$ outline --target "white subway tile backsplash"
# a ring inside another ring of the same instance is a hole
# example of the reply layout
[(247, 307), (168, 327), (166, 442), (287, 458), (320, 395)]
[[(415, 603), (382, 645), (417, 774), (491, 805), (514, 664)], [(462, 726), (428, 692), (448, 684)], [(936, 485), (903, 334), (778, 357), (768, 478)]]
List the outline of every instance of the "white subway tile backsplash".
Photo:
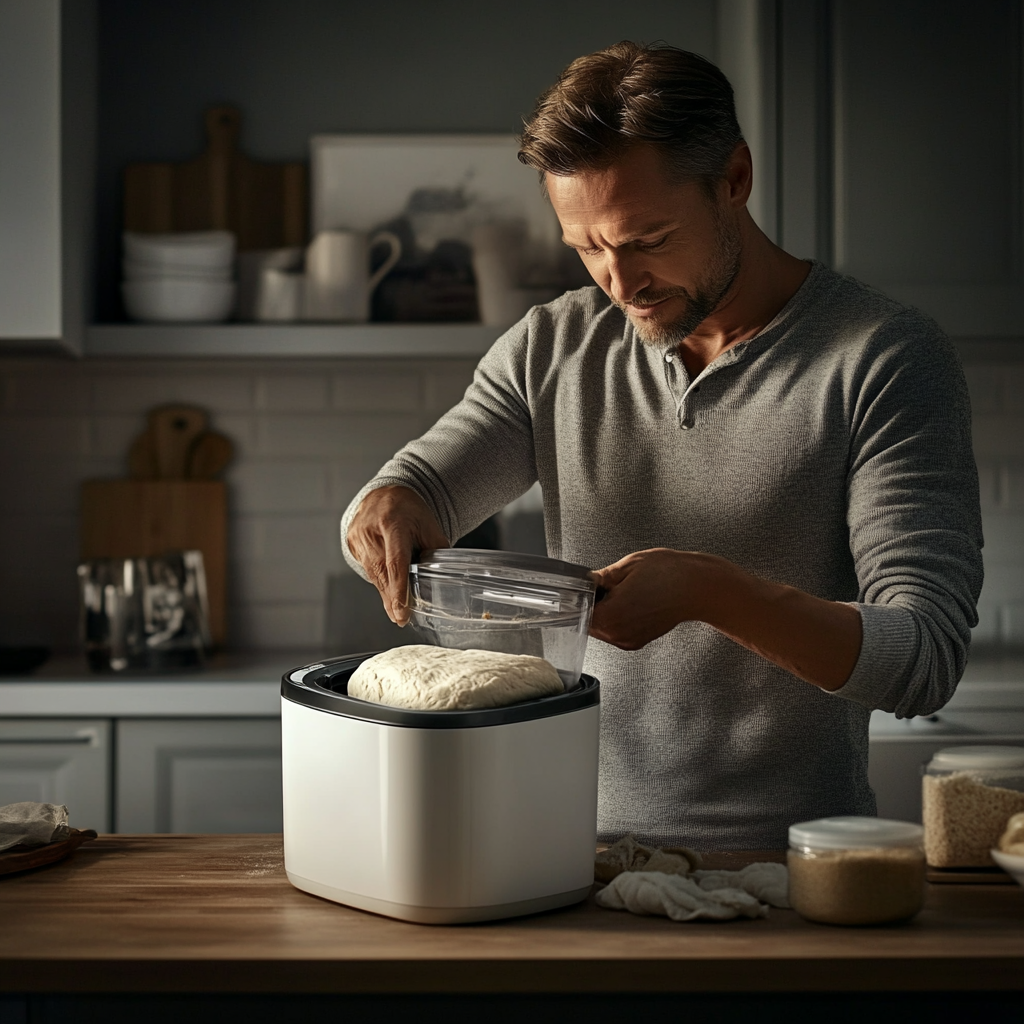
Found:
[(123, 474), (123, 466), (120, 460), (85, 459), (81, 460), (66, 459), (30, 461), (14, 461), (8, 456), (0, 455), (0, 514), (20, 514), (77, 515), (79, 507), (80, 482), (84, 479), (115, 477)]
[(1001, 564), (1012, 563), (1024, 564), (1024, 512), (1013, 512), (999, 509), (990, 511), (983, 517), (983, 527), (985, 543), (985, 553), (988, 558)]
[(1000, 491), (1001, 505), (1008, 510), (1024, 512), (1024, 463), (1010, 463), (1003, 466), (1000, 475)]
[(423, 407), (421, 374), (387, 372), (382, 370), (376, 373), (358, 372), (335, 374), (332, 381), (332, 405), (335, 409), (351, 412), (378, 412), (417, 413)]
[[(234, 441), (237, 456), (229, 471), (229, 643), (258, 649), (293, 648), (296, 664), (316, 656), (323, 639), (330, 583), (348, 573), (341, 556), (338, 519), (352, 497), (392, 455), (460, 400), (475, 371), (473, 360), (246, 361), (135, 363), (87, 360), (77, 363), (8, 362), (0, 373), (0, 579), (27, 582), (23, 588), (0, 588), (0, 642), (47, 642), (63, 648), (74, 648), (77, 617), (78, 494), (81, 479), (125, 475), (127, 450), (153, 406), (178, 400), (208, 409), (212, 426)], [(968, 365), (986, 539), (986, 579), (974, 643), (1024, 645), (1024, 347), (1019, 363)]]
[(1001, 504), (1002, 486), (1002, 467), (995, 463), (980, 463), (978, 466), (980, 501), (982, 511), (987, 512), (999, 508)]
[(5, 585), (0, 591), (10, 591), (6, 581), (28, 586), (41, 578), (67, 580), (67, 586), (74, 584), (79, 548), (78, 522), (75, 514), (54, 514), (37, 510), (29, 513), (6, 514), (0, 520), (0, 557)]
[(318, 602), (324, 600), (327, 573), (323, 571), (311, 572), (306, 560), (287, 559), (274, 561), (261, 561), (237, 564), (230, 567), (232, 594), (243, 596), (247, 603), (281, 602)]
[(1008, 604), (1002, 608), (1002, 632), (1001, 639), (1004, 644), (1019, 647), (1024, 645), (1024, 601)]
[(973, 415), (976, 417), (980, 414), (996, 414), (1004, 412), (1005, 368), (1000, 366), (982, 364), (964, 366), (969, 391)]
[(259, 560), (266, 557), (266, 525), (273, 518), (260, 514), (236, 514), (232, 518), (228, 540), (229, 554), (229, 562), (236, 563)]
[(978, 607), (979, 623), (972, 631), (972, 644), (994, 644), (999, 642), (1002, 634), (1002, 625), (1001, 620), (1002, 606), (993, 601), (989, 602), (983, 598), (979, 602)]
[(1024, 365), (1019, 364), (1000, 367), (1004, 382), (1004, 398), (1006, 411), (1011, 415), (1018, 417), (1024, 417)]
[(233, 443), (234, 453), (232, 464), (236, 464), (251, 455), (255, 447), (257, 427), (257, 417), (248, 414), (232, 413), (218, 414), (211, 417), (210, 429), (224, 435)]
[(54, 414), (46, 415), (8, 414), (0, 416), (0, 447), (9, 454), (17, 453), (22, 459), (44, 461), (69, 457), (86, 457), (90, 455), (90, 441), (89, 418), (84, 415), (66, 415), (58, 409)]
[(984, 414), (975, 414), (973, 418), (973, 445), (976, 459), (980, 462), (1007, 460), (1024, 463), (1024, 417), (1012, 417), (1004, 415)]
[(235, 513), (247, 515), (272, 512), (297, 512), (326, 509), (327, 501), (327, 476), (325, 467), (317, 462), (275, 461), (260, 462), (241, 462), (229, 471), (230, 499)]
[(96, 380), (94, 394), (95, 409), (107, 412), (128, 412), (143, 413), (155, 406), (171, 403), (182, 403), (200, 406), (210, 411), (246, 411), (253, 408), (253, 380), (246, 374), (236, 375), (220, 372), (203, 375), (162, 371), (139, 375), (114, 373)]
[(133, 442), (146, 428), (146, 420), (143, 416), (126, 414), (127, 415), (94, 415), (91, 419), (91, 440), (90, 449), (93, 457), (119, 460), (121, 475), (127, 475), (129, 450)]
[(12, 411), (51, 414), (58, 409), (66, 413), (91, 411), (92, 405), (92, 381), (87, 377), (77, 374), (49, 373), (27, 374), (11, 379), (7, 407)]
[(327, 373), (316, 373), (294, 374), (262, 374), (256, 379), (255, 392), (255, 406), (259, 411), (280, 412), (316, 412), (328, 409), (329, 383)]
[(1024, 562), (1006, 563), (995, 560), (992, 552), (987, 549), (983, 552), (985, 563), (985, 576), (981, 599), (987, 603), (993, 603), (1001, 605), (1018, 601), (1024, 601)]
[(268, 517), (264, 521), (264, 547), (263, 558), (270, 560), (301, 560), (315, 571), (334, 571), (334, 566), (341, 560), (338, 550), (338, 516), (329, 513), (324, 515), (283, 516)]
[(426, 411), (434, 414), (435, 419), (461, 401), (467, 388), (472, 381), (476, 363), (471, 361), (450, 362), (441, 367), (426, 371), (424, 395)]
[[(317, 656), (323, 641), (324, 602), (314, 603), (241, 604), (230, 607), (228, 613), (230, 646), (254, 650), (296, 650), (296, 665)], [(308, 652), (308, 658), (301, 653)]]
[(342, 458), (363, 464), (368, 460), (379, 465), (418, 433), (418, 417), (400, 414), (367, 415), (339, 414), (330, 415), (267, 415), (260, 418), (258, 449), (260, 455), (334, 458)]

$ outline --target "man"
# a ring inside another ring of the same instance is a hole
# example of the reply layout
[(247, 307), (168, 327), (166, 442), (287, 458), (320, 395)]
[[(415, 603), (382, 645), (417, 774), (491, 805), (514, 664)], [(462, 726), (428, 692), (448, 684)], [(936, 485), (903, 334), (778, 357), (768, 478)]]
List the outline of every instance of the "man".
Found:
[(519, 159), (539, 170), (567, 243), (577, 250), (597, 284), (535, 309), (486, 354), (462, 403), (390, 461), (353, 502), (341, 524), (345, 555), (377, 585), (391, 618), (404, 623), (407, 567), (413, 549), (446, 546), (540, 479), (550, 554), (594, 567), (607, 595), (596, 607), (585, 669), (603, 682), (599, 835), (609, 841), (630, 830), (645, 840), (721, 848), (784, 848), (789, 824), (825, 815), (875, 813), (867, 778), (868, 719), (874, 707), (906, 716), (931, 713), (949, 699), (963, 671), (982, 578), (980, 514), (965, 383), (953, 348), (931, 320), (819, 264), (798, 260), (772, 244), (745, 211), (753, 173), (726, 79), (710, 62), (681, 50), (622, 43), (574, 62), (540, 101), (524, 132)]

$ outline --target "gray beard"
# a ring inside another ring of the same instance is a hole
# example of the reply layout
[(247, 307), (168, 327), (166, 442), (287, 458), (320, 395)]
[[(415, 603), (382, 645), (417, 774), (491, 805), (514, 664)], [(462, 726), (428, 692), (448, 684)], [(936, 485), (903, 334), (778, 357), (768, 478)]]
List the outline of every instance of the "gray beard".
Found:
[(740, 269), (741, 257), (741, 242), (738, 232), (728, 232), (720, 221), (719, 245), (711, 264), (708, 277), (694, 293), (682, 288), (647, 294), (641, 292), (633, 298), (641, 304), (651, 304), (672, 296), (684, 297), (687, 301), (683, 311), (674, 321), (664, 322), (652, 317), (634, 319), (625, 303), (615, 303), (627, 316), (637, 336), (644, 344), (661, 349), (673, 348), (696, 330), (718, 307), (730, 289)]

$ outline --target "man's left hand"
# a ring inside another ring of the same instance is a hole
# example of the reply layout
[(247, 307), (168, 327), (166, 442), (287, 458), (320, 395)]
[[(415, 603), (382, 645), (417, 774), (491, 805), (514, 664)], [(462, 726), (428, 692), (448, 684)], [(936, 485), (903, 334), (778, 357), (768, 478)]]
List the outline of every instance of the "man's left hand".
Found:
[(607, 567), (594, 572), (593, 577), (598, 586), (606, 591), (595, 607), (589, 635), (625, 650), (636, 650), (668, 632), (690, 616), (691, 595), (699, 572), (694, 562), (703, 556), (664, 548), (658, 548), (633, 553)]

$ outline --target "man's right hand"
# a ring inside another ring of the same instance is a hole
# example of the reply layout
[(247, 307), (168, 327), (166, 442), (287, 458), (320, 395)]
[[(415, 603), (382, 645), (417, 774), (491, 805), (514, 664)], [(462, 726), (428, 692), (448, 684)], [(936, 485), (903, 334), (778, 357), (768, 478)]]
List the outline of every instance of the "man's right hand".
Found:
[(380, 593), (385, 610), (393, 622), (402, 627), (409, 621), (408, 601), (408, 575), (413, 552), (450, 547), (449, 542), (427, 505), (412, 489), (400, 486), (388, 486), (373, 490), (362, 500), (351, 522), (345, 539), (352, 554), (361, 565)]

